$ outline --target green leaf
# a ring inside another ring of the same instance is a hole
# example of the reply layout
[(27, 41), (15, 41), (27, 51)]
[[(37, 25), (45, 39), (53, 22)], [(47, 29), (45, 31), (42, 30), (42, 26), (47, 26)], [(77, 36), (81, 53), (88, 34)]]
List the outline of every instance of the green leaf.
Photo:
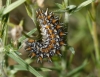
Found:
[(44, 77), (38, 73), (35, 69), (28, 64), (22, 59), (14, 52), (10, 49), (9, 53), (6, 54), (13, 59), (21, 65), (23, 70), (25, 70), (29, 71), (37, 77)]
[[(37, 29), (35, 27), (34, 29), (27, 33), (27, 35), (31, 36)], [(26, 37), (24, 35), (18, 39), (19, 42), (23, 42), (24, 39), (25, 41)]]
[[(20, 70), (27, 71), (27, 68), (23, 67), (20, 65), (13, 65), (15, 66), (10, 66), (10, 69), (14, 68), (12, 69), (17, 72), (18, 71), (22, 71)], [(43, 68), (33, 67), (39, 71), (45, 71), (43, 72), (52, 71), (52, 70), (47, 68)]]
[(11, 23), (12, 22), (7, 22), (7, 25), (13, 28), (15, 27), (15, 24)]
[(1, 7), (0, 10), (0, 21), (2, 18), (2, 14), (4, 10), (4, 7)]
[(72, 77), (72, 75), (77, 73), (77, 72), (81, 70), (87, 65), (88, 61), (86, 60), (85, 60), (82, 65), (78, 67), (71, 71), (72, 72), (67, 73), (67, 77)]
[(28, 15), (29, 15), (30, 19), (32, 16), (32, 11), (30, 7), (27, 3), (25, 3), (25, 7)]
[(76, 8), (76, 6), (74, 5), (70, 5), (68, 6), (67, 6), (66, 10), (67, 8), (70, 12), (70, 10), (75, 10)]
[(32, 15), (31, 19), (32, 19), (35, 25), (36, 26), (37, 26), (37, 22), (36, 15), (36, 9), (31, 6), (32, 11)]
[(15, 72), (20, 71), (22, 70), (27, 71), (27, 68), (23, 67), (21, 66), (23, 65), (15, 65), (10, 67), (12, 68), (13, 67), (15, 69), (12, 69), (17, 71)]
[(75, 56), (75, 51), (73, 47), (69, 46), (69, 50), (72, 54), (70, 56), (69, 60), (69, 64), (70, 66), (73, 59), (74, 54)]
[(69, 47), (69, 50), (73, 53), (71, 54), (75, 54), (75, 51), (73, 47)]
[(63, 8), (65, 8), (61, 5), (63, 4), (56, 3), (57, 6), (62, 9)]
[(53, 71), (47, 68), (40, 68), (41, 70), (45, 72), (49, 71)]
[(11, 4), (4, 9), (3, 14), (4, 15), (8, 13), (17, 7), (24, 3), (26, 0), (17, 0), (17, 1)]
[(69, 0), (64, 0), (64, 3), (67, 8), (69, 1)]
[(25, 5), (26, 10), (29, 16), (33, 21), (35, 25), (36, 27), (37, 25), (36, 12), (36, 4), (32, 5), (30, 2), (26, 2)]
[(92, 24), (91, 20), (94, 20), (91, 14), (92, 13), (88, 11), (86, 18), (89, 29), (92, 34)]
[(64, 13), (68, 10), (59, 9), (52, 12)]
[(90, 4), (95, 0), (88, 0), (86, 1), (85, 1), (78, 6), (76, 11), (77, 11)]

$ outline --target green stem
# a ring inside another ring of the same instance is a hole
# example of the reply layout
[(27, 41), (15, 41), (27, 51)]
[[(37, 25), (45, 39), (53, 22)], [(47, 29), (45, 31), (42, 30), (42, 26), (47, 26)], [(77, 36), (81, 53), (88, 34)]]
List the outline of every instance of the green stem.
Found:
[(6, 22), (7, 24), (8, 19), (8, 15), (6, 15), (7, 17), (6, 16), (7, 19), (5, 21), (3, 25), (2, 31), (2, 35), (3, 45), (6, 46), (7, 34), (7, 32), (8, 28)]
[(93, 21), (92, 23), (93, 27), (92, 32), (92, 37), (94, 42), (94, 46), (95, 50), (96, 60), (99, 61), (99, 46), (97, 34), (97, 26), (96, 22)]
[(99, 56), (99, 43), (97, 34), (97, 30), (96, 17), (96, 12), (95, 3), (93, 1), (92, 6), (92, 15), (94, 19), (93, 21), (92, 19), (92, 32), (91, 32), (94, 43), (95, 53), (97, 62), (98, 62), (100, 57)]
[[(62, 60), (61, 65), (62, 68), (61, 73), (59, 77), (62, 77), (66, 75), (66, 71), (65, 73), (66, 69), (68, 69), (67, 65), (68, 67), (67, 63), (68, 61), (66, 59), (67, 52), (66, 51), (68, 46), (66, 46), (64, 51), (63, 52), (63, 56), (61, 62)], [(69, 14), (70, 13), (66, 12), (64, 14), (65, 18), (64, 16), (64, 24), (66, 28), (67, 26), (66, 32), (68, 32), (68, 26), (69, 18)], [(65, 9), (68, 5), (69, 7), (69, 0), (64, 0), (65, 5)], [(67, 40), (68, 40), (66, 35), (65, 40), (65, 41), (67, 45)]]
[[(7, 40), (7, 38), (8, 32), (7, 34), (8, 28), (8, 27), (7, 23), (9, 19), (9, 14), (5, 14), (7, 15), (3, 15), (1, 22), (2, 27), (1, 30), (3, 31), (1, 31), (2, 45), (0, 48), (4, 48), (0, 51), (1, 53), (0, 52), (1, 57), (0, 55), (1, 59), (0, 57), (1, 60), (0, 65), (2, 76), (3, 77), (8, 77), (7, 74), (4, 69), (5, 69), (5, 66), (3, 64), (5, 60), (4, 59), (5, 55), (4, 57), (5, 53), (5, 50), (4, 50), (7, 43), (6, 44)], [(6, 4), (6, 8), (11, 2), (11, 0), (7, 0)]]
[[(9, 19), (9, 14), (7, 14), (3, 16), (2, 25), (2, 29), (1, 36), (3, 41), (3, 45), (6, 46), (7, 38), (8, 33), (7, 35), (8, 27), (7, 23)], [(12, 0), (7, 0), (6, 5), (6, 7), (10, 5), (11, 1)]]

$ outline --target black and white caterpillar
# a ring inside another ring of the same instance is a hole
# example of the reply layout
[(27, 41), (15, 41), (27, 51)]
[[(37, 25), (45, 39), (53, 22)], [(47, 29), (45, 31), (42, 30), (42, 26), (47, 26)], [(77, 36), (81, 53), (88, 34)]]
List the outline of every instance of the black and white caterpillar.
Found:
[(44, 11), (39, 9), (40, 10), (36, 12), (37, 14), (37, 21), (39, 22), (40, 32), (41, 30), (42, 39), (38, 41), (38, 40), (29, 39), (26, 41), (26, 45), (25, 50), (30, 52), (31, 59), (32, 58), (36, 56), (38, 58), (37, 62), (40, 61), (41, 63), (43, 58), (48, 58), (48, 61), (52, 62), (51, 61), (51, 57), (55, 55), (55, 54), (59, 54), (57, 55), (61, 56), (61, 54), (60, 50), (61, 46), (66, 45), (64, 42), (64, 35), (66, 35), (64, 31), (63, 32), (63, 27), (59, 20), (59, 17), (55, 16), (54, 15), (52, 12), (48, 13), (48, 9), (47, 8), (46, 12), (42, 12)]

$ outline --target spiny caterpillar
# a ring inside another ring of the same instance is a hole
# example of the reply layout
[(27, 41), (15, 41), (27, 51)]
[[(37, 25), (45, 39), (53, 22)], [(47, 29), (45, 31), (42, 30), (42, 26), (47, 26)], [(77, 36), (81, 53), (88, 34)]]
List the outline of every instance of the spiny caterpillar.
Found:
[(60, 50), (61, 46), (66, 45), (64, 42), (64, 37), (62, 36), (66, 35), (63, 31), (63, 27), (59, 20), (59, 17), (55, 16), (54, 15), (52, 12), (48, 13), (48, 9), (47, 8), (46, 12), (42, 12), (44, 11), (39, 9), (40, 10), (36, 12), (37, 14), (37, 21), (39, 22), (40, 32), (41, 30), (42, 39), (38, 41), (38, 40), (29, 39), (26, 41), (26, 45), (25, 50), (30, 52), (31, 59), (32, 58), (36, 56), (38, 58), (37, 61), (38, 62), (40, 61), (41, 63), (43, 58), (48, 58), (48, 61), (51, 62), (52, 62), (51, 57), (55, 55), (55, 54), (59, 54), (57, 55), (61, 56), (61, 54)]

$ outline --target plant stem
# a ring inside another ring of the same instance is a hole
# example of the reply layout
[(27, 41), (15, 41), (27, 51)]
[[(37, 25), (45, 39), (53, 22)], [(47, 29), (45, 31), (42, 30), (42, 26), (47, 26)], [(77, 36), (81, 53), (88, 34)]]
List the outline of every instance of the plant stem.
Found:
[(94, 46), (95, 50), (96, 60), (99, 61), (99, 47), (97, 34), (97, 25), (95, 21), (92, 22), (93, 27), (92, 32), (92, 37), (94, 42)]
[[(4, 57), (5, 53), (5, 47), (7, 44), (7, 39), (8, 31), (8, 27), (7, 23), (9, 19), (9, 14), (5, 14), (7, 15), (3, 15), (1, 22), (2, 27), (1, 30), (3, 31), (1, 31), (2, 45), (0, 48), (2, 48), (1, 52), (0, 50), (0, 56), (1, 54), (0, 58), (1, 56), (0, 60), (1, 58), (0, 63), (0, 67), (2, 75), (2, 77), (8, 77), (7, 74), (7, 72), (5, 72), (5, 68), (6, 68), (4, 65), (5, 58), (4, 60), (5, 56)], [(6, 4), (6, 8), (11, 2), (11, 0), (7, 0)], [(3, 1), (0, 0), (0, 1), (1, 2)]]
[(93, 2), (92, 5), (92, 13), (94, 20), (92, 20), (92, 32), (91, 32), (94, 43), (95, 53), (97, 62), (98, 62), (100, 57), (99, 56), (99, 43), (97, 34), (97, 30), (96, 17), (96, 13), (95, 2)]

